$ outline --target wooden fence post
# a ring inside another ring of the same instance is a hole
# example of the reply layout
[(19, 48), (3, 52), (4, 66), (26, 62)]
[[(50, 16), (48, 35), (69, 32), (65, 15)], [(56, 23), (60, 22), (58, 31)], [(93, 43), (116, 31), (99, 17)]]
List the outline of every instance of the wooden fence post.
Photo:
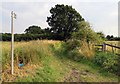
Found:
[[(120, 48), (120, 42), (119, 40), (118, 45)], [(120, 49), (116, 51), (118, 52), (119, 53), (120, 53)]]
[[(112, 53), (114, 53), (114, 48), (115, 47), (111, 46), (112, 50)], [(112, 42), (111, 45), (113, 45)]]
[[(115, 54), (116, 52), (116, 47), (115, 49)], [(115, 46), (117, 46), (116, 43)]]
[(105, 53), (106, 49), (106, 44), (104, 42), (102, 46), (102, 51), (104, 51)]
[(114, 50), (112, 46), (112, 51), (114, 54)]

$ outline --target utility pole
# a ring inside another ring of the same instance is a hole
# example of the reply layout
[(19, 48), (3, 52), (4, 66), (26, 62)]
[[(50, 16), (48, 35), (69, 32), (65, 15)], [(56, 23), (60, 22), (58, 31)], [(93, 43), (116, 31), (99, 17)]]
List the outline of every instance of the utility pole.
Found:
[(13, 23), (13, 19), (15, 18), (16, 20), (16, 15), (12, 10), (11, 15), (11, 33), (12, 37), (11, 44), (11, 74), (15, 73), (14, 72), (14, 29), (13, 26), (14, 28)]

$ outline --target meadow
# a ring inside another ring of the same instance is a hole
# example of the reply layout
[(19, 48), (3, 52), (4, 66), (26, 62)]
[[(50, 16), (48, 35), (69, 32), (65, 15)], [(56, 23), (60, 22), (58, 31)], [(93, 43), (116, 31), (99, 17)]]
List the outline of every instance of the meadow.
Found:
[[(82, 49), (78, 49), (80, 53), (72, 51), (68, 50), (66, 52), (66, 47), (62, 41), (44, 40), (35, 40), (37, 41), (21, 42), (15, 42), (14, 47), (14, 70), (14, 75), (11, 75), (10, 70), (11, 70), (10, 51), (10, 42), (2, 42), (2, 77), (3, 81), (29, 82), (117, 82), (118, 80), (118, 78), (116, 74), (110, 73), (106, 71), (101, 70), (101, 68), (90, 61), (87, 60), (91, 60), (91, 58), (89, 54), (94, 55), (95, 53), (96, 52), (91, 52), (92, 48), (90, 51), (89, 49), (85, 47), (88, 44), (84, 44), (82, 47)], [(18, 67), (19, 61), (19, 59), (22, 59), (23, 61), (24, 66), (21, 68)], [(84, 59), (83, 55), (86, 56), (85, 58)], [(84, 48), (86, 48), (86, 52), (85, 50)], [(98, 56), (101, 54), (97, 54)], [(97, 62), (99, 61), (94, 60)], [(86, 59), (85, 59), (86, 57), (88, 58)]]

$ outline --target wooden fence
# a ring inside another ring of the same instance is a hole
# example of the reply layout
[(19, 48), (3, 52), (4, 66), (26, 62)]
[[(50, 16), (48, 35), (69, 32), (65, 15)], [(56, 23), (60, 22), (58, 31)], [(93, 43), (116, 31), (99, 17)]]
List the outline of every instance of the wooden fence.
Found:
[[(119, 50), (120, 48), (120, 47), (115, 45), (104, 43), (101, 45), (94, 45), (96, 46), (100, 46), (101, 47), (101, 51), (106, 52), (107, 50), (107, 46), (111, 47), (112, 48), (112, 52), (120, 56), (120, 53), (115, 53), (114, 49), (115, 50), (118, 49)], [(119, 52), (119, 51), (118, 51), (118, 52)]]

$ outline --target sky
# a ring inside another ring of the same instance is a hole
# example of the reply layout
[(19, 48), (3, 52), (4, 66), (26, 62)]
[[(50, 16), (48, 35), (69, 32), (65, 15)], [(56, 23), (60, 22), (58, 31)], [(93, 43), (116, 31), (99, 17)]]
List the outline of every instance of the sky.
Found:
[(1, 18), (0, 22), (1, 28), (0, 27), (0, 32), (5, 32), (10, 33), (11, 31), (11, 11), (14, 11), (17, 15), (17, 19), (14, 20), (14, 33), (23, 33), (25, 29), (29, 27), (30, 26), (35, 25), (39, 26), (43, 29), (47, 27), (49, 27), (46, 21), (48, 16), (52, 15), (49, 12), (49, 10), (57, 4), (73, 5), (71, 6), (76, 9), (76, 11), (80, 13), (80, 14), (85, 20), (89, 22), (93, 30), (97, 32), (101, 31), (102, 32), (106, 35), (111, 35), (118, 36), (118, 0), (82, 0), (58, 0), (60, 1), (55, 0), (49, 1), (51, 0), (35, 0), (37, 1), (31, 0), (22, 0), (18, 2), (17, 0), (3, 0), (5, 1), (1, 1), (0, 6), (0, 18)]

